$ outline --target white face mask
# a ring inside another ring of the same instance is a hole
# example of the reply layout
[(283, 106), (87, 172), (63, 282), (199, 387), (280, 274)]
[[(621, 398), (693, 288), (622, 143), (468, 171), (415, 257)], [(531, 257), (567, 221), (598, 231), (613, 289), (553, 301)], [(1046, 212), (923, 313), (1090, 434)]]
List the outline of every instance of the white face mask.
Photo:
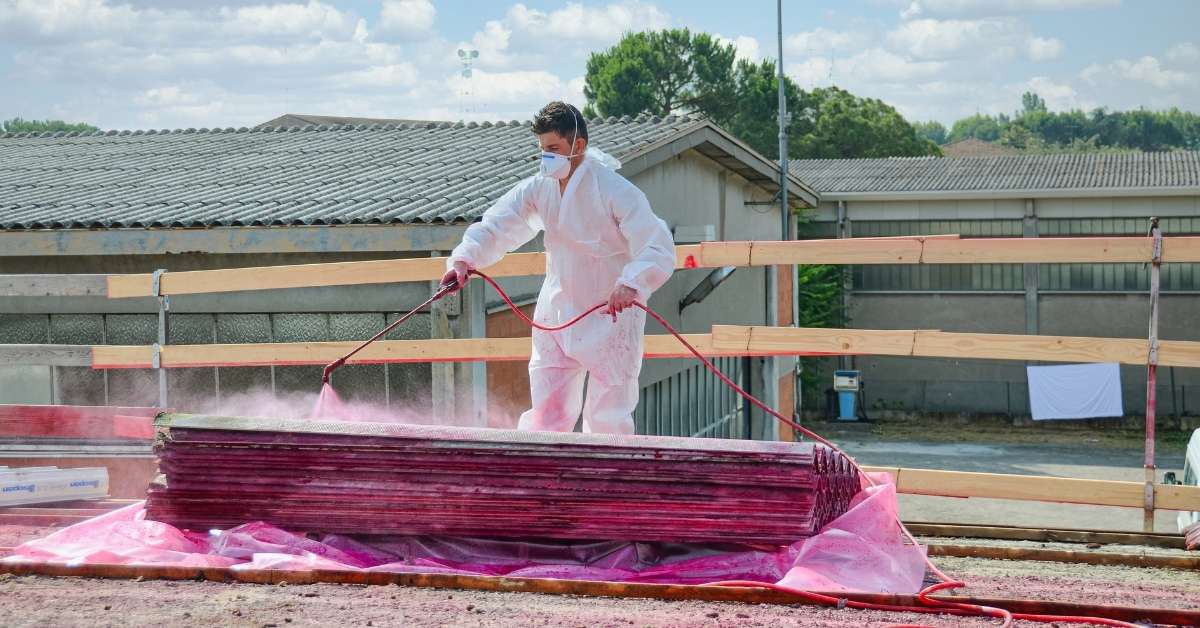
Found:
[[(540, 172), (543, 176), (551, 177), (557, 180), (562, 180), (566, 178), (570, 172), (570, 159), (577, 155), (573, 151), (570, 155), (564, 155), (549, 151), (544, 151), (541, 153)], [(575, 129), (571, 144), (571, 150), (574, 151), (575, 144), (578, 136), (578, 119), (572, 108), (572, 113), (575, 120)]]

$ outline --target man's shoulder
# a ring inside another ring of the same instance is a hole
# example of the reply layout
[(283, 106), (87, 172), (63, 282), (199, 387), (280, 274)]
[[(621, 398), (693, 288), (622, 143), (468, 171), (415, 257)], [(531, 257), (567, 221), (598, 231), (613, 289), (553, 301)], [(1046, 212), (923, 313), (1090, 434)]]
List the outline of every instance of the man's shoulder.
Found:
[(635, 192), (640, 193), (640, 189), (631, 181), (613, 169), (600, 166), (591, 169), (600, 185), (600, 190), (612, 193), (624, 193)]

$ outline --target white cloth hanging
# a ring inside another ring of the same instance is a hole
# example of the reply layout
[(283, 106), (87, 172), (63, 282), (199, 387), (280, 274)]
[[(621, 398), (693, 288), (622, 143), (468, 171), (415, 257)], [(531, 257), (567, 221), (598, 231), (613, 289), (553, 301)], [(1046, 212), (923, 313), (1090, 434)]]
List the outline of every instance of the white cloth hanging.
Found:
[(1033, 420), (1064, 419), (1079, 419), (1124, 416), (1119, 364), (1113, 363), (1101, 363), (1027, 367), (1030, 406)]

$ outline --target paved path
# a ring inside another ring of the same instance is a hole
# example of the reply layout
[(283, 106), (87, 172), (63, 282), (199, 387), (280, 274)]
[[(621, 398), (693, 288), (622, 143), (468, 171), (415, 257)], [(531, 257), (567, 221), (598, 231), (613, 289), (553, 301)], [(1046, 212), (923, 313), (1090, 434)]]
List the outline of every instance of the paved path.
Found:
[[(878, 441), (869, 435), (842, 434), (836, 440), (863, 465), (891, 466), (1113, 480), (1141, 481), (1144, 476), (1141, 452), (1093, 447), (1082, 441), (1078, 446), (899, 442)], [(962, 499), (901, 495), (901, 514), (906, 520), (1074, 528), (1087, 528), (1141, 531), (1142, 511), (1132, 509), (987, 499)], [(1181, 475), (1184, 457), (1180, 455), (1158, 456), (1159, 478), (1167, 470)], [(1156, 531), (1176, 533), (1175, 512), (1159, 511), (1156, 517)]]

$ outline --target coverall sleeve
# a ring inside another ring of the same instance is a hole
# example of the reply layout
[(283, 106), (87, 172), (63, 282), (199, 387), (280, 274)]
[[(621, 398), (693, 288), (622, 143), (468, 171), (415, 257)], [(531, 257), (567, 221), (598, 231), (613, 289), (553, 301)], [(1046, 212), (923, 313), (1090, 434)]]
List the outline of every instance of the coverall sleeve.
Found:
[(635, 289), (643, 302), (669, 279), (675, 268), (676, 258), (673, 237), (665, 222), (654, 214), (645, 195), (632, 184), (627, 184), (612, 199), (612, 209), (620, 230), (628, 242), (633, 258), (623, 269), (617, 283)]
[(526, 243), (536, 236), (541, 227), (541, 222), (536, 212), (533, 199), (532, 177), (520, 182), (499, 199), (484, 213), (481, 220), (469, 226), (464, 234), (462, 242), (455, 248), (447, 261), (448, 269), (455, 261), (464, 261), (472, 268), (483, 268), (495, 264), (506, 254)]

